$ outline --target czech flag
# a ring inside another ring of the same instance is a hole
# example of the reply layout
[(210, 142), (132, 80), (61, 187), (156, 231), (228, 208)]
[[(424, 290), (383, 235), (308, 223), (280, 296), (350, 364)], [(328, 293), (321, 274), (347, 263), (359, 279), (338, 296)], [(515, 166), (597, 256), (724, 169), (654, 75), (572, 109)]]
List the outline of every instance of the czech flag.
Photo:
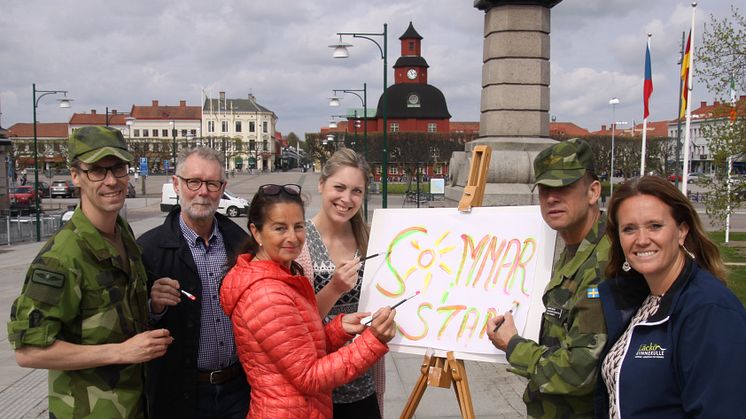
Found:
[(650, 47), (649, 40), (646, 48), (645, 67), (644, 94), (644, 119), (647, 119), (649, 115), (649, 100), (651, 95), (653, 91), (653, 86), (651, 70)]

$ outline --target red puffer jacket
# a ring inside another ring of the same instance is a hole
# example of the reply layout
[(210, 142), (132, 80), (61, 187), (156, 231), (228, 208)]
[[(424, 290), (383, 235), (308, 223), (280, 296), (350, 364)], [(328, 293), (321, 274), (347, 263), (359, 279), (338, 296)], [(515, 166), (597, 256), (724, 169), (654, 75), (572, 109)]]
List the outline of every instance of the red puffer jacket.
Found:
[(367, 370), (389, 350), (368, 329), (349, 345), (344, 346), (353, 336), (344, 332), (340, 316), (324, 327), (318, 313), (314, 292), (308, 279), (302, 276), (294, 276), (285, 268), (272, 261), (252, 261), (253, 256), (245, 254), (239, 257), (236, 264), (224, 279), (220, 293), (222, 307), (232, 320), (239, 357), (252, 388), (249, 418), (304, 418), (332, 418), (332, 389), (352, 380)]

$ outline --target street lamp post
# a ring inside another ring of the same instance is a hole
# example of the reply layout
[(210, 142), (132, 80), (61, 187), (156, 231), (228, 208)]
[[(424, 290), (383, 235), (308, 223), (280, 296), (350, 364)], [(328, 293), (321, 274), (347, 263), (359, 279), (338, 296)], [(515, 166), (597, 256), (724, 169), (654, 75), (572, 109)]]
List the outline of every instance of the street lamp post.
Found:
[[(38, 167), (38, 148), (37, 125), (37, 110), (38, 104), (42, 97), (53, 94), (63, 94), (64, 98), (62, 99), (58, 99), (60, 108), (70, 108), (70, 102), (73, 100), (66, 97), (67, 91), (59, 90), (37, 90), (35, 83), (32, 84), (33, 106), (33, 124), (34, 146), (33, 154), (34, 158), (34, 181), (35, 203), (36, 238), (37, 242), (41, 241), (40, 210), (39, 184)], [(42, 93), (38, 96), (37, 98), (37, 93)]]
[[(383, 33), (338, 32), (340, 39), (340, 43), (329, 46), (334, 48), (333, 58), (348, 58), (349, 54), (347, 48), (353, 45), (342, 43), (342, 36), (349, 35), (355, 38), (361, 38), (366, 39), (374, 43), (379, 49), (383, 63), (383, 92), (382, 96), (383, 106), (382, 110), (383, 126), (382, 175), (381, 173), (382, 185), (382, 207), (387, 209), (387, 182), (388, 166), (387, 107), (387, 24), (383, 23)], [(374, 36), (383, 38), (383, 46), (373, 38)], [(367, 109), (365, 117), (367, 120)]]
[(177, 152), (176, 134), (175, 121), (173, 120), (168, 124), (171, 126), (172, 136), (172, 161), (174, 170), (174, 174), (176, 173), (175, 168), (176, 170), (176, 150)]
[(612, 105), (612, 128), (611, 149), (611, 153), (610, 174), (609, 178), (610, 182), (610, 187), (609, 198), (613, 193), (613, 188), (614, 166), (614, 160), (615, 138), (615, 128), (616, 124), (615, 111), (615, 106), (620, 103), (620, 100), (615, 97), (609, 100), (609, 104)]
[[(340, 106), (340, 98), (336, 96), (338, 92), (353, 94), (360, 99), (363, 107), (363, 118), (364, 122), (363, 129), (364, 155), (367, 162), (369, 158), (368, 153), (367, 120), (367, 83), (363, 83), (363, 89), (337, 89), (333, 90), (333, 97), (330, 99), (329, 106), (336, 107)], [(366, 190), (364, 202), (364, 210), (365, 220), (368, 221), (368, 194)], [(357, 136), (357, 119), (358, 115), (356, 113), (355, 118), (355, 136)], [(356, 92), (362, 92), (362, 97)], [(384, 127), (384, 136), (386, 131)], [(356, 137), (354, 141), (358, 141)]]

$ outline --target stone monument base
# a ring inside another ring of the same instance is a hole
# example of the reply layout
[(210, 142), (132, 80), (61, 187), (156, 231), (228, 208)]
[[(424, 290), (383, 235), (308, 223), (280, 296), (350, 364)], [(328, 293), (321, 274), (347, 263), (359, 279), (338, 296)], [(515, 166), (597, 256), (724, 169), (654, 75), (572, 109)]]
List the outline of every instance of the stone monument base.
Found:
[(537, 154), (557, 141), (548, 138), (536, 137), (483, 137), (466, 144), (466, 152), (454, 152), (449, 165), (449, 180), (445, 192), (446, 198), (458, 201), (462, 196), (468, 177), (473, 147), (482, 144), (490, 146), (492, 150), (484, 199), (482, 206), (530, 205), (538, 205), (538, 194), (532, 193), (531, 188), (534, 179), (533, 166), (533, 161)]

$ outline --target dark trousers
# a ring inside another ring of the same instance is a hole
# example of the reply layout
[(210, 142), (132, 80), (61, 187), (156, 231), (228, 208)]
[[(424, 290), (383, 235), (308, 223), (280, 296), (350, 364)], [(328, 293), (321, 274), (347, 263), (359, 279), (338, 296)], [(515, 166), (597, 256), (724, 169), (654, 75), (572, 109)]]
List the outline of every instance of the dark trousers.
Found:
[(364, 399), (350, 403), (334, 403), (333, 408), (333, 415), (334, 419), (381, 419), (382, 416), (378, 404), (376, 394), (374, 394)]
[(196, 417), (200, 419), (244, 419), (248, 412), (250, 397), (250, 388), (244, 376), (242, 375), (222, 384), (198, 383), (197, 396), (197, 413)]

